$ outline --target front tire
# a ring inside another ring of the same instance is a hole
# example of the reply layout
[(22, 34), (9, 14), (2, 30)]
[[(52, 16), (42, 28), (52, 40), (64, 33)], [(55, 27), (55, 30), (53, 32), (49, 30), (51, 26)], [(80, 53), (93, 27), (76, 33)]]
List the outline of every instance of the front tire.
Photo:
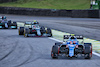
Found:
[(51, 56), (53, 58), (58, 58), (58, 47), (59, 46), (55, 45), (52, 47)]
[(40, 29), (42, 36), (46, 31), (44, 26), (43, 25)]
[(24, 27), (19, 27), (19, 31), (18, 29), (19, 35), (23, 35), (24, 33)]
[(24, 29), (24, 37), (28, 37), (29, 32), (30, 34), (30, 29)]
[(54, 56), (57, 54), (54, 54), (51, 50), (51, 55), (52, 59), (58, 59), (58, 56)]
[(52, 32), (50, 28), (47, 28), (47, 34), (49, 34), (51, 35), (47, 37), (52, 37)]

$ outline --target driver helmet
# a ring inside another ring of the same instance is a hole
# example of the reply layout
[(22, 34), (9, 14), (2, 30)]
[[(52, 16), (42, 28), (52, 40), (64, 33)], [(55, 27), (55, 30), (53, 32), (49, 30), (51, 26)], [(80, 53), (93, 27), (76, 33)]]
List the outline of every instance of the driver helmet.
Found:
[(76, 39), (73, 35), (71, 38), (72, 39)]
[(34, 24), (40, 24), (35, 20), (34, 20)]
[(35, 19), (34, 22), (37, 22)]

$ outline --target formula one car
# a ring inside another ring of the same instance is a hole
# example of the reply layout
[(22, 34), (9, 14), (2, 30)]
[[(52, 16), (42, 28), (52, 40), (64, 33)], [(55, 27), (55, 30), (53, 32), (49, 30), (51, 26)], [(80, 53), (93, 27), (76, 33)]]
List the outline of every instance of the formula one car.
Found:
[[(75, 36), (69, 35), (64, 35), (64, 41), (64, 42), (59, 42), (54, 44), (56, 45), (53, 45), (51, 53), (51, 57), (54, 58), (58, 58), (58, 56), (63, 55), (64, 55), (71, 58), (74, 57), (78, 57), (78, 55), (80, 55), (84, 57), (86, 59), (90, 59), (92, 56), (92, 44), (90, 43), (84, 43), (84, 39), (83, 36), (77, 36), (73, 35)], [(67, 38), (67, 41), (65, 41), (66, 40)]]
[(17, 29), (17, 23), (15, 22), (10, 21), (12, 20), (7, 21), (6, 17), (0, 17), (0, 29), (9, 29), (7, 28), (13, 29)]
[(43, 36), (46, 37), (44, 36), (51, 37), (52, 36), (52, 32), (50, 28), (47, 28), (46, 30), (46, 28), (42, 26), (40, 27), (38, 22), (25, 22), (24, 27), (19, 27), (19, 35), (24, 35), (24, 37), (30, 37), (28, 36), (39, 37)]

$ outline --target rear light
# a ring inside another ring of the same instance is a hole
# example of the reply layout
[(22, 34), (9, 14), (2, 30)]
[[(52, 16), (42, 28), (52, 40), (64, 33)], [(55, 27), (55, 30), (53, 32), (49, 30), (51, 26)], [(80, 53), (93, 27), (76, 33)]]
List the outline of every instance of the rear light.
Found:
[(78, 48), (78, 45), (76, 45), (76, 48)]

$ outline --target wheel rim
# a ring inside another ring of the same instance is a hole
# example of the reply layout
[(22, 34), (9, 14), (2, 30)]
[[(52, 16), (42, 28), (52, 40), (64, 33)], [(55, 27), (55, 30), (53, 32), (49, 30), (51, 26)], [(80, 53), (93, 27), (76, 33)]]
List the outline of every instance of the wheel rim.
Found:
[(24, 37), (28, 37), (28, 34), (24, 34)]
[(90, 52), (90, 54), (92, 58), (92, 54)]
[(26, 37), (25, 32), (25, 28), (24, 31), (24, 37)]
[(20, 29), (19, 31), (19, 36), (20, 34)]
[(24, 37), (27, 37), (27, 34), (24, 33)]
[(24, 32), (24, 36), (25, 38), (25, 34)]

